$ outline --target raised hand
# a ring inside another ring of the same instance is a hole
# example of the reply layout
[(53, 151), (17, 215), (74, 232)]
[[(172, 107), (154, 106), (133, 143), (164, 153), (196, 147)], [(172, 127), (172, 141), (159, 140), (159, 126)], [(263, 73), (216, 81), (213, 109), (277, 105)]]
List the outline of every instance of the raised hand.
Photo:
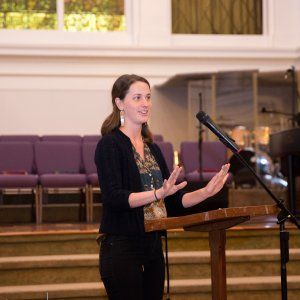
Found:
[(175, 193), (179, 190), (183, 188), (187, 185), (187, 182), (185, 181), (181, 183), (176, 185), (176, 181), (182, 169), (182, 167), (180, 167), (176, 166), (167, 181), (166, 179), (165, 179), (161, 188), (156, 191), (158, 198), (164, 198), (171, 195)]
[(228, 164), (223, 165), (220, 171), (209, 181), (207, 185), (203, 188), (205, 193), (208, 196), (206, 197), (210, 197), (214, 195), (220, 191), (224, 185), (227, 180), (228, 176), (229, 176), (228, 171), (230, 166), (229, 162)]

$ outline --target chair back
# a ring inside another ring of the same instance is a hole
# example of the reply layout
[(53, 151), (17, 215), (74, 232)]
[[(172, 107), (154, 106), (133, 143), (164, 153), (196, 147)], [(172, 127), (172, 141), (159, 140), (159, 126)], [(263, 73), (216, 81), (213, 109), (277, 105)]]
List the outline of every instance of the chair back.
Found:
[[(204, 141), (202, 144), (202, 168), (203, 172), (213, 172), (219, 170), (223, 164), (227, 163), (227, 150), (225, 146), (221, 142), (217, 141)], [(200, 169), (198, 142), (192, 141), (193, 142), (187, 141), (182, 142), (180, 147), (181, 155), (181, 159), (185, 169), (185, 173), (189, 173)]]
[(82, 149), (83, 161), (84, 169), (87, 174), (90, 174), (97, 173), (97, 169), (94, 160), (95, 152), (97, 144), (97, 142), (85, 142), (83, 143), (82, 144)]
[(203, 161), (203, 167), (202, 165), (203, 172), (212, 172), (219, 171), (222, 165), (227, 163), (228, 159), (227, 158), (227, 149), (225, 145), (219, 141), (205, 141), (202, 146), (203, 156), (202, 163)]
[(77, 142), (43, 141), (35, 143), (35, 154), (37, 170), (38, 174), (55, 173), (80, 173), (81, 161), (81, 144)]
[(33, 144), (29, 142), (16, 142), (0, 141), (0, 172), (13, 172), (32, 173), (33, 167), (34, 154), (33, 149)]
[(153, 134), (153, 141), (156, 142), (160, 142), (164, 141), (163, 136), (160, 134)]
[(85, 135), (84, 137), (83, 135), (82, 141), (83, 143), (88, 142), (97, 142), (101, 139), (101, 135)]
[(40, 139), (41, 138), (37, 135), (2, 135), (1, 137), (0, 135), (0, 139), (1, 141), (10, 142), (29, 142), (34, 143)]
[(41, 137), (41, 140), (43, 141), (64, 142), (76, 142), (81, 143), (82, 139), (83, 138), (79, 135), (45, 135)]
[(156, 142), (156, 143), (159, 147), (162, 153), (167, 164), (167, 166), (169, 170), (169, 172), (172, 172), (174, 167), (174, 154), (173, 145), (169, 142)]
[(184, 141), (180, 143), (180, 154), (181, 162), (182, 162), (186, 173), (189, 173), (199, 169), (199, 161), (198, 142)]

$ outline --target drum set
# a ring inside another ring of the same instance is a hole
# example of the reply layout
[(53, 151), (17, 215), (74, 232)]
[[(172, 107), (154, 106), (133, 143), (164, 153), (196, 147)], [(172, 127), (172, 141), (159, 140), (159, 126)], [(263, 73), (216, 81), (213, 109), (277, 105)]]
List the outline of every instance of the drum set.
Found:
[[(239, 153), (258, 174), (263, 179), (264, 183), (270, 187), (287, 188), (287, 183), (280, 171), (280, 166), (279, 162), (273, 161), (269, 154), (269, 143), (270, 127), (264, 126), (257, 127), (252, 131), (248, 130), (245, 126), (237, 126), (232, 129), (230, 134), (231, 138), (235, 140), (236, 144), (242, 149)], [(250, 171), (241, 163), (237, 157), (233, 155), (229, 161), (231, 165), (230, 171), (233, 175), (234, 183), (236, 187), (253, 187), (256, 185), (256, 181)]]

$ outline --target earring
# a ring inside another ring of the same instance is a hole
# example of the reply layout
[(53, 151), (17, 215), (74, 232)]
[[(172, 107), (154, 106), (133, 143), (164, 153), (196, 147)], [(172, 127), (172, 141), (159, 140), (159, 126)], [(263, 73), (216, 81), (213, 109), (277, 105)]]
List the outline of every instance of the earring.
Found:
[(124, 112), (122, 109), (120, 112), (120, 121), (121, 127), (124, 127), (125, 123), (125, 119)]

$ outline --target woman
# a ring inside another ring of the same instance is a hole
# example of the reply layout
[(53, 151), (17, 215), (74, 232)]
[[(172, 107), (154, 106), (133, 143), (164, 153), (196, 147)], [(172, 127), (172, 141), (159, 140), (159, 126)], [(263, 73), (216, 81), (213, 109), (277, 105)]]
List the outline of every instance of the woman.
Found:
[(95, 158), (103, 202), (103, 212), (100, 229), (103, 234), (100, 250), (100, 274), (108, 295), (109, 299), (138, 299), (161, 300), (163, 296), (164, 282), (164, 261), (161, 238), (161, 232), (145, 233), (144, 220), (167, 217), (169, 211), (179, 213), (185, 209), (199, 203), (220, 191), (227, 179), (229, 164), (223, 166), (219, 173), (203, 188), (190, 193), (184, 193), (180, 191), (187, 183), (175, 184), (181, 168), (177, 166), (170, 175), (161, 152), (156, 144), (152, 143), (152, 136), (147, 124), (152, 107), (150, 85), (145, 78), (135, 75), (122, 75), (115, 82), (112, 89), (112, 99), (113, 111), (104, 122), (101, 129), (102, 138), (96, 147)]

